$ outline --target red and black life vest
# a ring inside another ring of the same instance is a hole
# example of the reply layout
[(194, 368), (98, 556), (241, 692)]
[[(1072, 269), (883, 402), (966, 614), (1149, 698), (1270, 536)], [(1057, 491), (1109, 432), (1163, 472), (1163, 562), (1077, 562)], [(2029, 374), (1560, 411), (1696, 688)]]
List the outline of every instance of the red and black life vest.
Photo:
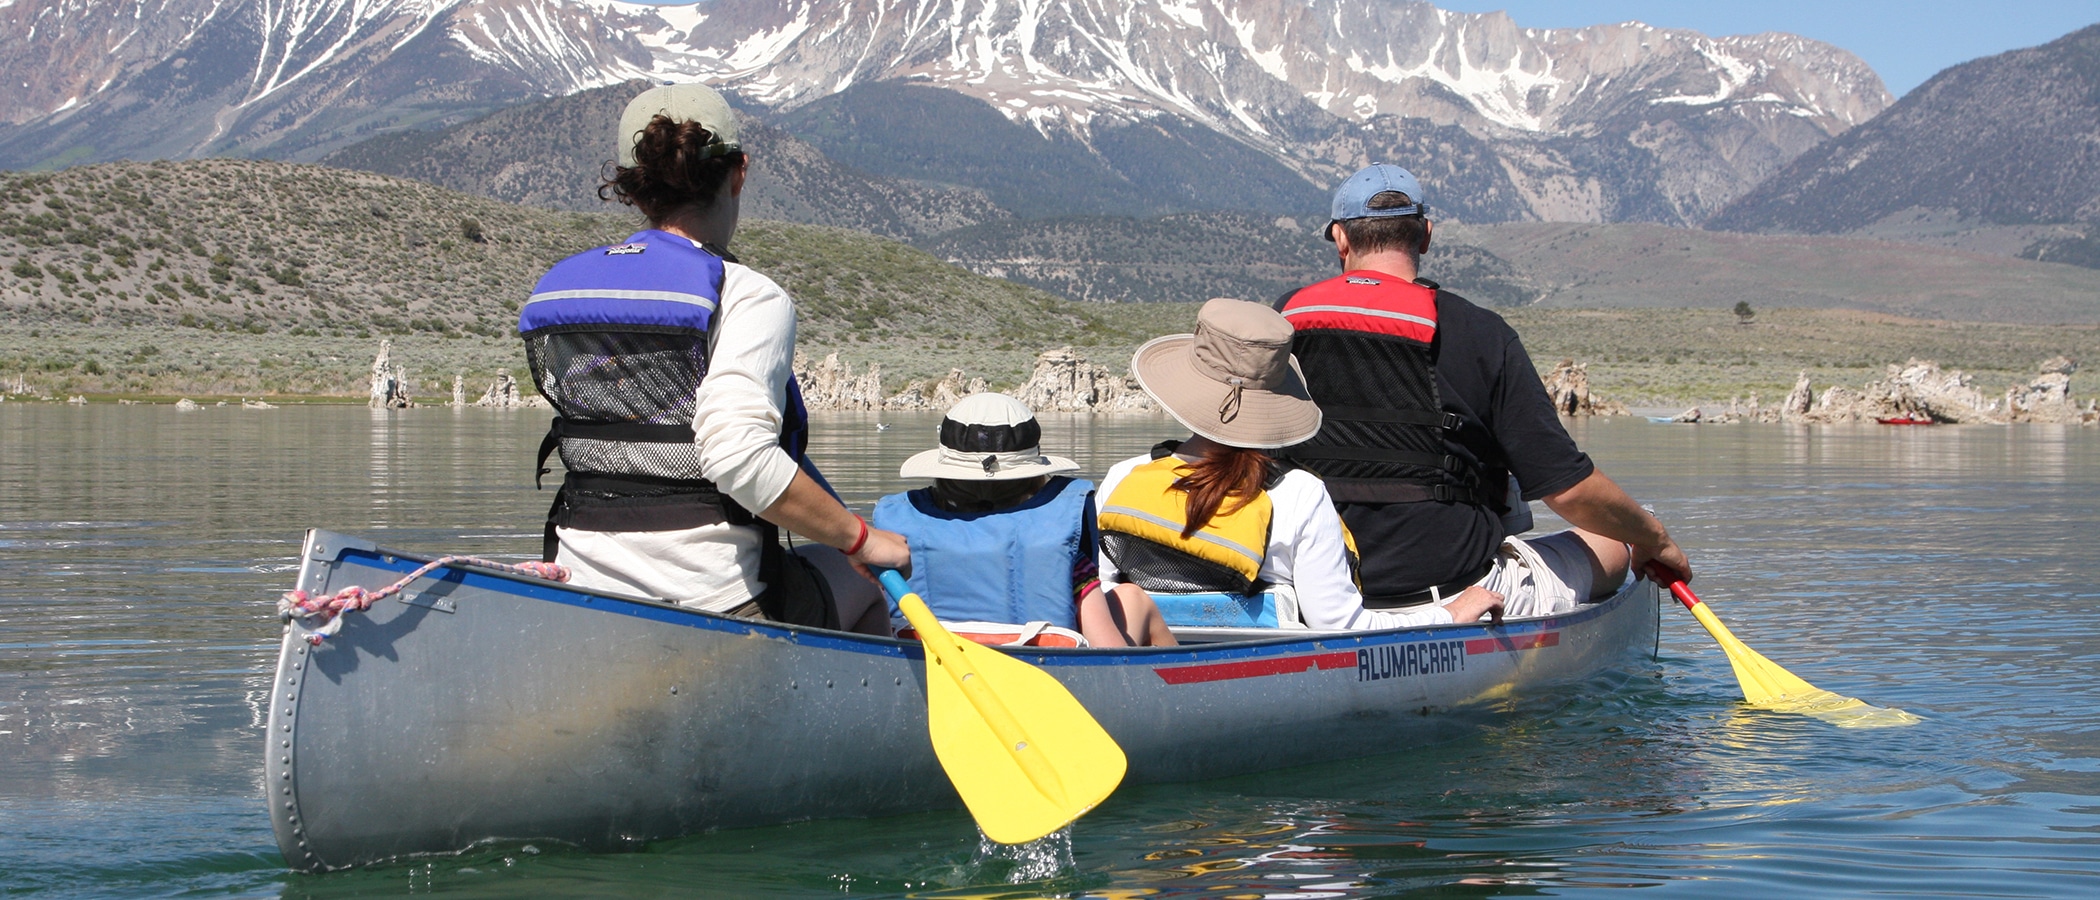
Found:
[(1376, 271), (1358, 270), (1301, 289), (1288, 297), (1279, 309), (1294, 326), (1293, 352), (1303, 368), (1310, 394), (1323, 411), (1323, 426), (1313, 438), (1282, 453), (1289, 460), (1320, 475), (1335, 501), (1373, 503), (1438, 501), (1485, 507), (1499, 512), (1506, 502), (1507, 475), (1498, 450), (1481, 422), (1446, 409), (1441, 401), (1436, 370), (1439, 290), (1433, 283), (1413, 283)]

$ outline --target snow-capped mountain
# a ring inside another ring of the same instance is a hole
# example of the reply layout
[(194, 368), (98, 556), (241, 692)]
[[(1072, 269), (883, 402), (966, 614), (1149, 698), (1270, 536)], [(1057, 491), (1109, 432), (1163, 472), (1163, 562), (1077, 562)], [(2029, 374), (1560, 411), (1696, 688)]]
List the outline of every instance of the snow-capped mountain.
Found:
[(517, 102), (648, 75), (660, 68), (655, 57), (634, 35), (661, 27), (649, 7), (622, 8), (559, 0), (0, 0), (0, 78), (20, 88), (0, 94), (0, 143), (0, 164), (41, 165), (100, 159), (245, 154), (307, 157), (373, 132), (453, 119)]
[(639, 37), (678, 73), (729, 83), (760, 104), (786, 108), (865, 81), (913, 79), (985, 99), (1014, 120), (1083, 131), (1095, 121), (1165, 113), (1258, 135), (1284, 136), (1300, 128), (1305, 105), (1359, 123), (1387, 114), (1529, 133), (1578, 130), (1630, 105), (1760, 109), (1801, 117), (1835, 133), (1870, 117), (1889, 101), (1876, 75), (1851, 54), (1806, 39), (1776, 34), (1721, 38), (1630, 23), (1564, 30), (1519, 29), (1505, 14), (1455, 14), (1424, 3), (1351, 0), (879, 0), (719, 0), (663, 12), (664, 27)]
[(1873, 116), (1891, 101), (1874, 72), (1846, 51), (1779, 33), (1721, 38), (1630, 23), (1558, 30), (1522, 29), (1503, 14), (1456, 14), (1413, 0), (711, 0), (686, 7), (659, 7), (602, 0), (0, 0), (0, 76), (22, 88), (0, 94), (1, 161), (21, 165), (116, 157), (251, 153), (310, 158), (371, 132), (449, 120), (537, 96), (557, 96), (638, 77), (706, 80), (729, 87), (756, 108), (791, 115), (884, 82), (935, 88), (974, 98), (1045, 141), (1079, 148), (1127, 174), (1100, 136), (1139, 125), (1216, 134), (1318, 185), (1372, 158), (1406, 158), (1424, 167), (1488, 165), (1472, 173), (1475, 218), (1631, 218), (1694, 222), (1811, 146)]

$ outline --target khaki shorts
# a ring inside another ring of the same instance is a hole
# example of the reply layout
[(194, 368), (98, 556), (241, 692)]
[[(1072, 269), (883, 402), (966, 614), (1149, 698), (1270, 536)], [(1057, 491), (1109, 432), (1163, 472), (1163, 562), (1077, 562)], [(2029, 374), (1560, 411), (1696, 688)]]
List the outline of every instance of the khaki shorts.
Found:
[(1531, 539), (1506, 538), (1491, 570), (1475, 584), (1505, 596), (1505, 616), (1520, 617), (1551, 615), (1572, 611), (1593, 594), (1594, 570), (1586, 544), (1571, 530)]

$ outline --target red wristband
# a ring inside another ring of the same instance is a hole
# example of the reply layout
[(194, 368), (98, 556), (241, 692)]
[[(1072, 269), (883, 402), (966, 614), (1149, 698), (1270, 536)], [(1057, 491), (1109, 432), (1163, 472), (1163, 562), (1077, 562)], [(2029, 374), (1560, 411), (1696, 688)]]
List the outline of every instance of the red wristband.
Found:
[(849, 557), (856, 554), (861, 550), (869, 538), (870, 530), (866, 520), (856, 515), (855, 518), (859, 525), (859, 533), (857, 539), (844, 552)]

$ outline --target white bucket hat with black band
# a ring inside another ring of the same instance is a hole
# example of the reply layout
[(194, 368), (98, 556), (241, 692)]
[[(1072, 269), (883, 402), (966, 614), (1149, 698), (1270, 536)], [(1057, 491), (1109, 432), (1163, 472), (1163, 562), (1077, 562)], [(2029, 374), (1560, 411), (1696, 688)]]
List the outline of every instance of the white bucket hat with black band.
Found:
[(911, 456), (900, 468), (900, 477), (982, 481), (1014, 480), (1077, 473), (1081, 467), (1073, 460), (1040, 453), (1040, 426), (1031, 410), (1013, 397), (987, 391), (964, 398), (948, 411), (940, 426), (940, 446)]
[(1132, 370), (1142, 387), (1182, 424), (1196, 434), (1227, 446), (1256, 449), (1276, 449), (1295, 445), (1313, 437), (1321, 428), (1322, 412), (1309, 395), (1301, 369), (1290, 351), (1294, 329), (1283, 315), (1264, 305), (1221, 297), (1207, 301), (1200, 310), (1195, 333), (1159, 337), (1140, 347), (1133, 357)]

